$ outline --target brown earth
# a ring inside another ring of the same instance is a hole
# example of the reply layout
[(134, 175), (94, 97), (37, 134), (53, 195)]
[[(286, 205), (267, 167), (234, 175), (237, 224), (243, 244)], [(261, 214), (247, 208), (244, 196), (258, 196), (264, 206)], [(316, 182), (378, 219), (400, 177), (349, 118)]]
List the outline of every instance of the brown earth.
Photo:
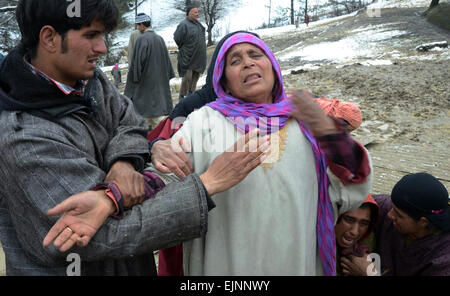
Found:
[[(422, 15), (425, 8), (396, 8), (382, 9), (379, 17), (371, 17), (363, 10), (355, 16), (302, 30), (292, 30), (285, 33), (263, 38), (277, 56), (286, 49), (299, 44), (303, 47), (324, 42), (334, 42), (350, 36), (362, 28), (381, 27), (387, 31), (403, 31), (407, 33), (377, 42), (378, 53), (376, 57), (358, 58), (350, 62), (342, 63), (327, 60), (305, 61), (298, 57), (280, 61), (281, 69), (288, 72), (283, 76), (285, 89), (310, 89), (313, 93), (322, 97), (335, 98), (356, 103), (361, 109), (363, 116), (363, 123), (359, 129), (353, 132), (354, 137), (367, 147), (372, 157), (375, 177), (372, 193), (390, 193), (393, 186), (403, 175), (420, 171), (426, 171), (434, 175), (442, 181), (446, 187), (450, 189), (450, 152), (449, 148), (450, 140), (450, 57), (449, 48), (439, 52), (418, 52), (415, 48), (419, 45), (430, 42), (445, 41), (450, 42), (450, 32), (429, 23)], [(393, 64), (378, 66), (363, 66), (364, 62), (374, 59), (390, 60)], [(307, 64), (318, 66), (313, 70), (306, 68), (299, 71), (288, 71)], [(208, 61), (210, 60), (214, 47), (209, 47), (208, 52)], [(171, 55), (173, 65), (176, 70), (176, 55)], [(174, 101), (179, 100), (175, 94)]]

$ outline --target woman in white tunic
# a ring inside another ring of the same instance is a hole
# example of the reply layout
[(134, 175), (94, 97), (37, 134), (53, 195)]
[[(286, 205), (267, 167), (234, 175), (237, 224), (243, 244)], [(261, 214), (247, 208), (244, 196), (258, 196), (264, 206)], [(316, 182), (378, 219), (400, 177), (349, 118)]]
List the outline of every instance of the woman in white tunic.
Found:
[(216, 61), (213, 82), (218, 97), (216, 101), (192, 113), (174, 138), (188, 140), (192, 151), (190, 155), (196, 172), (203, 172), (215, 158), (247, 131), (257, 127), (265, 134), (271, 134), (271, 155), (240, 184), (212, 197), (218, 207), (209, 213), (207, 235), (183, 244), (184, 275), (336, 275), (334, 225), (336, 216), (360, 205), (369, 192), (372, 180), (371, 172), (362, 183), (345, 185), (327, 168), (324, 154), (315, 139), (338, 131), (336, 122), (322, 113), (323, 117), (308, 120), (308, 128), (302, 121), (305, 115), (297, 110), (303, 106), (298, 94), (293, 94), (291, 99), (285, 94), (279, 65), (270, 49), (258, 37), (244, 33), (234, 35), (224, 43)]

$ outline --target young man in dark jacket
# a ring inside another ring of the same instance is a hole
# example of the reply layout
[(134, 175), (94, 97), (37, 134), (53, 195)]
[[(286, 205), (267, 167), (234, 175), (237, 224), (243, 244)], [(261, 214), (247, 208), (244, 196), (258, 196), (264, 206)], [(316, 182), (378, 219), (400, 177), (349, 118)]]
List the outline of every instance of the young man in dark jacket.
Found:
[[(96, 66), (100, 55), (107, 51), (102, 35), (115, 29), (118, 19), (118, 9), (111, 0), (84, 0), (73, 2), (49, 0), (20, 0), (16, 12), (22, 36), (21, 43), (2, 62), (0, 71), (0, 132), (2, 139), (0, 158), (0, 177), (7, 186), (0, 187), (0, 237), (6, 256), (6, 275), (65, 275), (68, 267), (67, 253), (62, 253), (53, 246), (43, 247), (43, 239), (56, 220), (46, 214), (49, 209), (62, 202), (77, 197), (82, 202), (91, 202), (98, 217), (121, 216), (120, 220), (108, 218), (104, 225), (88, 224), (84, 226), (99, 230), (87, 248), (76, 248), (72, 251), (81, 257), (81, 275), (156, 275), (153, 250), (200, 236), (207, 230), (207, 211), (215, 206), (208, 196), (226, 189), (241, 181), (259, 162), (259, 153), (224, 153), (201, 175), (191, 174), (180, 182), (169, 185), (152, 199), (142, 202), (149, 194), (147, 179), (141, 174), (148, 157), (147, 124), (135, 111), (131, 101), (120, 94)], [(73, 220), (58, 234), (72, 242), (78, 242), (85, 237), (78, 230), (77, 221)], [(79, 13), (80, 17), (72, 17), (73, 12)]]
[[(435, 177), (427, 173), (422, 172), (403, 176), (393, 187), (391, 195), (377, 195), (373, 196), (380, 208), (379, 219), (375, 228), (376, 247), (375, 252), (379, 254), (381, 263), (380, 274), (390, 276), (450, 276), (450, 203), (448, 191), (442, 183)], [(349, 259), (343, 259), (343, 263), (347, 266), (347, 269), (357, 272), (365, 271), (369, 263), (363, 258), (353, 257)]]

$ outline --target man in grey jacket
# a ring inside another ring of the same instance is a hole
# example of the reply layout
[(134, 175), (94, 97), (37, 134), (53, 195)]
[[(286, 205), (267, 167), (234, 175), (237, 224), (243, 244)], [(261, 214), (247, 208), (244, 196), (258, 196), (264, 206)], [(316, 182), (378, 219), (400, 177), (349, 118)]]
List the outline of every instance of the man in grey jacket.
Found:
[(163, 38), (154, 31), (151, 26), (151, 17), (145, 14), (141, 14), (136, 17), (136, 22), (140, 31), (144, 33), (137, 39), (134, 50), (133, 59), (129, 66), (126, 86), (124, 94), (132, 100), (138, 113), (144, 117), (147, 121), (150, 129), (155, 128), (164, 117), (172, 111), (173, 105), (169, 82), (175, 75), (172, 66), (167, 48)]
[(201, 73), (203, 73), (206, 67), (206, 53), (205, 30), (202, 24), (198, 21), (199, 15), (198, 8), (192, 6), (187, 8), (187, 17), (178, 25), (174, 35), (174, 40), (178, 47), (178, 68), (179, 76), (182, 77), (182, 82), (180, 90), (180, 99), (193, 92), (196, 90), (196, 86)]
[[(53, 246), (43, 247), (43, 239), (58, 218), (47, 216), (47, 211), (60, 203), (73, 197), (88, 199), (98, 206), (95, 214), (106, 218), (112, 214), (123, 219), (108, 218), (103, 225), (88, 225), (100, 229), (87, 247), (72, 249), (81, 259), (81, 275), (157, 275), (152, 251), (203, 235), (207, 228), (207, 213), (214, 205), (209, 196), (233, 186), (242, 180), (259, 162), (260, 151), (252, 153), (224, 153), (201, 175), (191, 174), (182, 181), (170, 184), (158, 193), (153, 199), (143, 202), (146, 188), (145, 179), (141, 173), (148, 158), (147, 130), (145, 121), (135, 111), (131, 101), (119, 93), (102, 72), (95, 68), (99, 56), (107, 51), (102, 35), (116, 28), (119, 11), (112, 0), (83, 0), (74, 2), (45, 0), (19, 0), (16, 13), (22, 36), (20, 44), (5, 57), (0, 68), (0, 129), (2, 140), (0, 147), (0, 177), (5, 185), (0, 187), (0, 237), (6, 256), (6, 275), (66, 275), (69, 256)], [(61, 235), (77, 241), (77, 236), (73, 229), (67, 227), (62, 230)], [(71, 17), (75, 10), (81, 17)]]

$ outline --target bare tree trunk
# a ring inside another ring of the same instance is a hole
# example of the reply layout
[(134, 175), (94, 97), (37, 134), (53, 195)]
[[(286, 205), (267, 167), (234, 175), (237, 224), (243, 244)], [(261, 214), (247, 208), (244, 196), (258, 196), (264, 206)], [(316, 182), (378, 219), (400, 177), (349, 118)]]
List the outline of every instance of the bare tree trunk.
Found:
[(212, 31), (213, 27), (209, 26), (208, 26), (207, 30), (208, 34), (208, 39), (207, 46), (210, 46), (214, 44), (212, 38)]
[(294, 7), (294, 0), (291, 0), (291, 25), (295, 24), (294, 23), (294, 10), (295, 12)]
[(428, 8), (423, 14), (426, 15), (428, 14), (428, 12), (439, 4), (439, 0), (432, 0), (429, 7)]
[(269, 3), (269, 5), (265, 5), (265, 7), (269, 9), (269, 15), (267, 27), (271, 26), (270, 25), (271, 17), (271, 15), (272, 1), (270, 0)]
[(269, 3), (269, 13), (268, 26), (270, 26), (271, 16), (272, 1), (270, 0)]
[(306, 20), (306, 16), (308, 12), (308, 0), (305, 0), (305, 18)]
[(439, 4), (439, 0), (432, 0), (430, 5), (428, 9), (429, 10), (438, 5)]
[(201, 2), (201, 6), (204, 14), (205, 20), (207, 27), (208, 39), (207, 46), (213, 45), (213, 39), (212, 32), (217, 20), (220, 18), (223, 12), (223, 4), (222, 0), (205, 0)]

